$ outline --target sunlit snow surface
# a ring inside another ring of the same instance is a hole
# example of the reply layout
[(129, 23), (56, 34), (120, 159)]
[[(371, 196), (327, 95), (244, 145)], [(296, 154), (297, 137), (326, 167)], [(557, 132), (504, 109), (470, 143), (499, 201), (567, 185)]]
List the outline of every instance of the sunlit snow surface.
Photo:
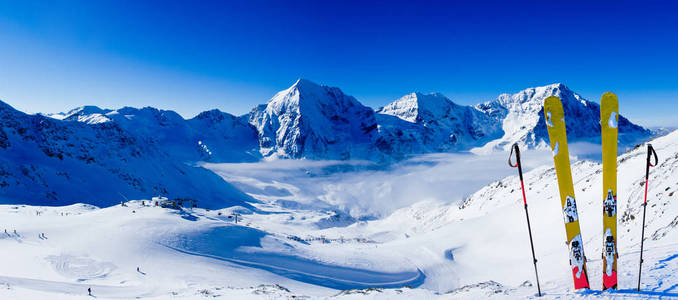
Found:
[[(386, 168), (368, 162), (298, 161), (272, 161), (254, 164), (204, 164), (260, 202), (252, 210), (240, 207), (209, 211), (201, 209), (176, 211), (133, 202), (103, 209), (85, 205), (61, 207), (0, 206), (0, 299), (86, 299), (88, 286), (98, 299), (202, 299), (215, 296), (232, 299), (273, 299), (294, 297), (353, 299), (371, 298), (450, 299), (504, 298), (508, 299), (537, 297), (518, 177), (506, 162), (506, 155), (477, 156), (469, 154), (421, 156)], [(678, 133), (652, 141), (660, 159), (658, 167), (651, 169), (643, 274), (641, 292), (634, 291), (637, 281), (645, 156), (644, 146), (619, 157), (619, 292), (573, 291), (565, 235), (550, 151), (523, 151), (526, 187), (542, 289), (546, 299), (603, 298), (653, 299), (678, 297), (678, 236), (675, 229), (678, 219)], [(602, 273), (602, 179), (598, 162), (573, 160), (573, 172), (583, 239), (588, 258), (589, 276), (594, 290), (600, 290)], [(242, 219), (237, 225), (227, 216), (239, 211)], [(364, 289), (368, 286), (385, 288)]]

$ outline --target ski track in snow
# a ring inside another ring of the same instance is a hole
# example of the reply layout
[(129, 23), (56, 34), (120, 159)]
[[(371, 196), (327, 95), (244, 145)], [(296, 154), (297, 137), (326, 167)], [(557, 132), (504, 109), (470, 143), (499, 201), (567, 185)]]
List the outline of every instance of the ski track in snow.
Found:
[[(276, 274), (308, 283), (342, 290), (372, 288), (391, 288), (407, 286), (416, 287), (422, 284), (426, 277), (421, 270), (417, 269), (417, 272), (389, 274), (349, 268), (337, 266), (329, 266), (307, 261), (296, 259), (297, 268), (285, 267), (248, 260), (229, 258), (200, 253), (193, 252), (169, 246), (165, 246), (169, 248), (186, 254), (205, 257), (234, 263), (245, 266), (263, 269)], [(293, 264), (296, 262), (280, 256), (275, 257), (281, 260), (274, 262), (282, 265)], [(260, 255), (252, 259), (261, 259)], [(311, 272), (311, 270), (317, 270), (317, 272)], [(323, 274), (333, 274), (331, 275), (321, 275)], [(327, 273), (319, 273), (323, 271)]]

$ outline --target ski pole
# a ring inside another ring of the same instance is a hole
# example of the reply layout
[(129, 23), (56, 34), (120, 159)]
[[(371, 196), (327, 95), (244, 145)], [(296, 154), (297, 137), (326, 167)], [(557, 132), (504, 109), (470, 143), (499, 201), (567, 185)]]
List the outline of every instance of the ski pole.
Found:
[[(643, 259), (643, 251), (644, 237), (645, 221), (647, 201), (647, 193), (648, 189), (649, 173), (650, 167), (655, 167), (658, 163), (658, 158), (656, 153), (654, 149), (651, 144), (648, 144), (648, 150), (646, 164), (645, 190), (644, 194), (643, 211), (643, 215), (641, 235), (641, 245), (640, 254), (639, 271), (637, 291), (640, 291), (641, 276)], [(651, 157), (654, 156), (654, 164), (651, 163)]]
[[(536, 281), (538, 290), (538, 295), (541, 296), (541, 293), (537, 268), (537, 261), (534, 249), (530, 223), (529, 219), (528, 206), (526, 201), (526, 197), (523, 178), (519, 147), (517, 143), (512, 146), (510, 155), (508, 161), (509, 166), (518, 168), (519, 176), (521, 184), (521, 189), (524, 202), (524, 207), (526, 215), (527, 224), (534, 265)], [(514, 151), (516, 154), (516, 161), (515, 166), (511, 161)]]

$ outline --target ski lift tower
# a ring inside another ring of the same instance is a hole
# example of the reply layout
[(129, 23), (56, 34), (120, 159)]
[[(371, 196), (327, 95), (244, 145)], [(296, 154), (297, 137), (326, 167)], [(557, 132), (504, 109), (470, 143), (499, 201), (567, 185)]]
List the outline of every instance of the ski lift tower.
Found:
[(242, 216), (241, 215), (241, 214), (234, 212), (233, 214), (229, 216), (229, 218), (233, 217), (234, 219), (235, 224), (239, 223), (238, 222), (238, 217)]
[(121, 201), (121, 206), (127, 206), (126, 203), (127, 202), (129, 202), (129, 199), (122, 194), (123, 193), (118, 192), (118, 193), (124, 200), (125, 201)]

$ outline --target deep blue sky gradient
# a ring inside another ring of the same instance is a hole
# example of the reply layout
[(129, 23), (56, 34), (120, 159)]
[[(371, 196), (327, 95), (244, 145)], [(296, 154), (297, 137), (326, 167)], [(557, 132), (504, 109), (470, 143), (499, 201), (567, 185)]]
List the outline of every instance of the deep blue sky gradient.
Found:
[(501, 93), (513, 93), (528, 87), (561, 82), (590, 100), (597, 101), (604, 91), (613, 91), (619, 95), (623, 114), (644, 125), (678, 125), (678, 118), (673, 115), (678, 107), (678, 23), (675, 16), (676, 8), (671, 2), (631, 1), (499, 1), (405, 1), (220, 1), (216, 2), (200, 1), (0, 1), (0, 99), (22, 110), (30, 112), (55, 112), (86, 104), (115, 108), (123, 106), (151, 106), (175, 110), (187, 117), (214, 107), (235, 114), (247, 113), (255, 104), (264, 103), (277, 91), (288, 87), (299, 77), (340, 88), (369, 106), (379, 107), (406, 93), (440, 91), (461, 105), (489, 101)]

